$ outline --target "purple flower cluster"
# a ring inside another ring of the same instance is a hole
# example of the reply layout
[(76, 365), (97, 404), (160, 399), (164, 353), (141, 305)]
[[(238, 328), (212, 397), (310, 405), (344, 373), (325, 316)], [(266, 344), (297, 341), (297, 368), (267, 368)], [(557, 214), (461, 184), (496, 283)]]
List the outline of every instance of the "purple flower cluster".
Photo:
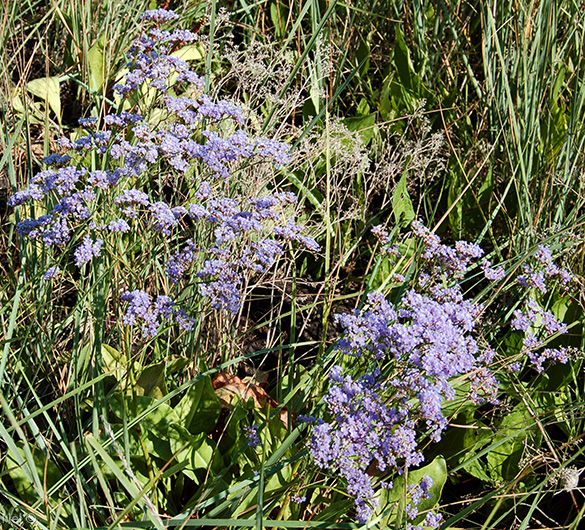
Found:
[(551, 360), (563, 363), (568, 362), (568, 356), (566, 348), (550, 349), (542, 349), (544, 345), (544, 338), (566, 333), (568, 329), (567, 325), (559, 321), (552, 313), (541, 308), (537, 302), (533, 299), (529, 299), (525, 304), (524, 310), (515, 310), (511, 325), (513, 330), (524, 332), (523, 345), (523, 351), (540, 374), (544, 369), (543, 365), (546, 360)]
[(329, 374), (331, 385), (325, 400), (336, 424), (330, 424), (321, 420), (313, 427), (310, 448), (314, 460), (320, 467), (333, 470), (341, 475), (347, 481), (347, 490), (354, 498), (359, 522), (366, 522), (378, 504), (370, 477), (366, 470), (373, 461), (380, 471), (399, 465), (406, 467), (419, 464), (424, 459), (416, 448), (414, 425), (405, 410), (387, 407), (378, 392), (381, 388), (376, 376), (368, 374), (356, 381), (349, 376), (344, 376), (341, 367), (335, 366)]
[(413, 221), (412, 226), (413, 234), (421, 239), (425, 248), (421, 258), (435, 264), (431, 271), (432, 273), (440, 276), (445, 274), (449, 277), (459, 278), (463, 276), (472, 260), (477, 259), (483, 256), (484, 252), (478, 245), (464, 241), (458, 241), (454, 247), (442, 244), (439, 236), (426, 227), (419, 221)]
[[(419, 406), (419, 419), (424, 419), (431, 430), (433, 439), (438, 440), (446, 425), (446, 421), (441, 412), (442, 401), (453, 397), (453, 390), (448, 380), (458, 375), (470, 373), (483, 369), (484, 380), (476, 379), (489, 390), (487, 394), (491, 396), (495, 382), (482, 361), (480, 348), (472, 333), (482, 309), (481, 305), (465, 300), (459, 286), (448, 288), (437, 284), (427, 285), (427, 293), (420, 293), (412, 289), (406, 291), (402, 299), (400, 308), (396, 311), (381, 293), (371, 293), (368, 297), (368, 304), (366, 310), (335, 316), (345, 331), (345, 336), (337, 342), (337, 348), (348, 355), (390, 361), (396, 366), (399, 376), (390, 380), (390, 385), (395, 388), (395, 396), (406, 401), (416, 396)], [(480, 392), (480, 388), (473, 390)]]
[[(321, 467), (335, 471), (345, 479), (349, 493), (354, 496), (358, 520), (367, 521), (376, 503), (375, 494), (369, 472), (374, 464), (382, 473), (390, 468), (399, 473), (424, 460), (418, 449), (418, 428), (423, 424), (432, 440), (439, 441), (448, 423), (442, 411), (443, 401), (455, 398), (455, 390), (450, 381), (456, 376), (465, 376), (470, 385), (469, 397), (473, 403), (497, 402), (498, 383), (490, 369), (496, 354), (495, 350), (479, 341), (477, 328), (484, 306), (465, 297), (460, 284), (473, 262), (483, 256), (483, 250), (475, 244), (459, 241), (453, 246), (442, 244), (440, 238), (420, 222), (412, 223), (413, 234), (422, 240), (422, 268), (396, 304), (390, 304), (380, 292), (369, 293), (364, 309), (334, 316), (345, 332), (335, 345), (343, 353), (381, 367), (355, 381), (349, 376), (342, 376), (339, 366), (331, 370), (329, 391), (324, 400), (331, 418), (329, 422), (314, 419), (310, 447), (314, 461)], [(524, 332), (523, 351), (540, 373), (546, 360), (567, 361), (567, 349), (544, 349), (544, 337), (565, 333), (568, 327), (530, 298), (523, 309), (515, 312), (511, 324), (513, 330)], [(541, 246), (535, 256), (539, 269), (528, 273), (524, 281), (538, 287), (546, 279), (556, 277), (566, 284), (573, 276), (555, 265), (548, 248)], [(428, 476), (420, 484), (409, 486), (411, 501), (406, 507), (407, 516), (413, 521), (419, 516), (417, 505), (428, 493), (432, 481)], [(389, 234), (382, 226), (377, 226), (372, 230), (392, 259), (399, 259), (400, 255)], [(480, 265), (487, 279), (493, 281), (504, 279), (506, 272), (485, 259)], [(408, 525), (413, 529), (439, 526), (441, 516), (430, 512), (419, 526)], [(381, 368), (390, 375), (382, 378)], [(397, 446), (397, 437), (403, 442)]]
[(95, 257), (99, 256), (100, 254), (103, 243), (103, 239), (98, 239), (95, 241), (92, 240), (90, 236), (85, 236), (82, 244), (75, 250), (74, 254), (75, 260), (75, 264), (79, 267), (91, 261)]
[(156, 23), (164, 22), (177, 19), (179, 16), (171, 10), (159, 9), (152, 9), (144, 12), (140, 17), (141, 21), (142, 20), (152, 21)]
[(556, 265), (553, 261), (551, 252), (549, 248), (543, 245), (539, 245), (537, 251), (533, 257), (535, 263), (531, 265), (527, 263), (523, 264), (523, 270), (524, 274), (517, 277), (517, 282), (524, 287), (529, 289), (533, 288), (538, 290), (545, 295), (548, 291), (548, 282), (554, 279), (558, 279), (563, 286), (567, 286), (573, 281), (574, 277), (570, 272)]
[(248, 445), (253, 448), (259, 447), (262, 444), (257, 432), (258, 426), (254, 425), (249, 427), (245, 425), (244, 430), (248, 436)]
[(406, 505), (404, 509), (409, 519), (413, 520), (417, 518), (418, 514), (418, 506), (423, 499), (430, 499), (432, 496), (430, 489), (433, 485), (433, 479), (428, 475), (424, 475), (419, 484), (409, 484), (407, 487), (410, 497), (411, 502)]
[[(16, 226), (20, 236), (39, 240), (47, 247), (63, 247), (69, 242), (76, 227), (83, 226), (84, 222), (92, 218), (97, 208), (98, 190), (108, 190), (115, 186), (119, 178), (117, 171), (91, 171), (73, 166), (64, 166), (57, 169), (48, 169), (40, 172), (31, 179), (28, 189), (16, 193), (9, 200), (9, 205), (14, 206), (28, 203), (44, 201), (50, 212), (37, 218), (25, 219)], [(86, 233), (82, 239), (82, 243), (73, 251), (75, 264), (80, 267), (99, 255), (104, 240), (96, 237), (91, 233)], [(109, 231), (124, 231), (124, 228), (113, 224)], [(54, 158), (49, 163), (55, 164)]]
[(43, 276), (43, 280), (50, 280), (50, 279), (58, 277), (61, 273), (61, 271), (60, 267), (55, 265), (56, 266), (53, 266), (49, 267)]
[(290, 497), (291, 502), (295, 503), (296, 504), (301, 504), (304, 502), (306, 502), (306, 496), (300, 496), (296, 494), (295, 494)]
[[(391, 377), (383, 382), (379, 369), (354, 382), (349, 376), (342, 377), (340, 368), (334, 368), (330, 375), (330, 388), (325, 400), (332, 419), (329, 423), (319, 420), (312, 430), (311, 452), (316, 463), (322, 467), (332, 469), (345, 478), (349, 494), (353, 494), (359, 521), (367, 521), (376, 503), (375, 494), (368, 470), (373, 463), (381, 471), (392, 470), (399, 472), (421, 463), (423, 458), (418, 449), (417, 427), (423, 421), (433, 440), (438, 441), (448, 422), (441, 411), (444, 400), (453, 399), (455, 392), (449, 381), (455, 376), (469, 374), (471, 382), (471, 399), (495, 401), (497, 382), (488, 367), (493, 358), (493, 350), (481, 347), (474, 334), (483, 306), (466, 299), (458, 283), (448, 286), (445, 280), (456, 280), (466, 272), (472, 261), (483, 256), (483, 251), (478, 246), (462, 241), (451, 247), (441, 244), (438, 236), (416, 221), (412, 228), (424, 243), (423, 258), (425, 266), (413, 288), (406, 290), (398, 306), (394, 307), (380, 292), (368, 294), (366, 308), (335, 316), (345, 332), (335, 347), (347, 355), (390, 366)], [(383, 227), (376, 227), (375, 232), (394, 258), (401, 257)], [(424, 496), (428, 481), (412, 488), (412, 503), (408, 509), (412, 519), (416, 518), (417, 492)], [(429, 515), (429, 526), (435, 515)]]
[(121, 299), (129, 303), (125, 314), (123, 318), (123, 322), (128, 325), (141, 325), (143, 337), (153, 337), (157, 335), (161, 322), (160, 318), (162, 317), (169, 320), (174, 316), (181, 330), (189, 331), (194, 327), (195, 320), (187, 316), (183, 310), (179, 309), (173, 301), (167, 295), (159, 295), (154, 303), (146, 292), (139, 290), (133, 291), (126, 291), (122, 294)]
[(485, 278), (491, 281), (498, 281), (503, 279), (506, 277), (506, 273), (504, 269), (500, 266), (493, 268), (491, 261), (487, 260), (483, 260), (480, 264), (485, 276)]
[[(314, 251), (320, 247), (311, 237), (301, 235), (302, 229), (284, 216), (286, 207), (297, 199), (290, 193), (277, 193), (273, 195), (250, 199), (241, 204), (236, 199), (218, 197), (215, 187), (204, 181), (197, 195), (203, 202), (188, 204), (187, 209), (188, 215), (195, 221), (202, 220), (206, 222), (210, 231), (209, 239), (212, 243), (204, 253), (208, 259), (201, 259), (202, 265), (194, 275), (202, 280), (199, 286), (200, 293), (209, 299), (212, 307), (218, 309), (226, 309), (235, 313), (241, 306), (241, 284), (246, 272), (263, 273), (269, 270), (278, 258), (284, 254), (282, 244), (273, 239), (263, 236), (271, 233), (286, 239), (285, 231), (294, 231), (295, 239)], [(171, 282), (177, 282), (187, 275), (190, 268), (196, 263), (201, 250), (197, 250), (192, 240), (188, 240), (184, 248), (172, 255), (167, 263), (166, 272)], [(248, 235), (255, 234), (256, 240)]]
[[(199, 36), (187, 30), (164, 31), (160, 25), (178, 18), (171, 10), (155, 9), (145, 12), (141, 18), (152, 27), (135, 41), (128, 54), (128, 74), (113, 90), (123, 99), (147, 86), (160, 93), (160, 97), (149, 100), (151, 105), (158, 105), (159, 118), (149, 123), (150, 108), (129, 108), (105, 115), (101, 121), (94, 117), (80, 119), (80, 125), (88, 129), (76, 140), (62, 138), (59, 143), (68, 154), (54, 154), (45, 159), (46, 169), (33, 177), (28, 188), (17, 193), (8, 201), (11, 206), (40, 203), (47, 213), (37, 218), (25, 219), (17, 226), (20, 236), (38, 240), (46, 246), (64, 248), (72, 239), (83, 241), (72, 253), (75, 264), (80, 267), (102, 253), (105, 248), (118, 248), (118, 244), (104, 247), (108, 236), (124, 237), (139, 230), (147, 230), (183, 241), (182, 247), (165, 260), (167, 277), (175, 284), (183, 279), (198, 283), (201, 295), (209, 299), (212, 307), (237, 311), (241, 304), (244, 277), (266, 272), (285, 251), (280, 240), (299, 242), (312, 251), (320, 246), (289, 218), (288, 207), (297, 201), (293, 193), (276, 191), (273, 195), (251, 197), (245, 184), (238, 183), (235, 195), (232, 179), (234, 170), (250, 159), (268, 162), (278, 168), (289, 161), (288, 145), (275, 140), (251, 137), (243, 128), (245, 117), (241, 107), (226, 99), (215, 100), (207, 95), (203, 81), (175, 52), (183, 45), (197, 40)], [(187, 172), (199, 189), (193, 202), (186, 204), (168, 204), (151, 189), (149, 194), (138, 188), (138, 177), (154, 168), (182, 177)], [(103, 156), (104, 164), (91, 171), (82, 166), (89, 153)], [(146, 335), (159, 327), (152, 323), (147, 325)]]

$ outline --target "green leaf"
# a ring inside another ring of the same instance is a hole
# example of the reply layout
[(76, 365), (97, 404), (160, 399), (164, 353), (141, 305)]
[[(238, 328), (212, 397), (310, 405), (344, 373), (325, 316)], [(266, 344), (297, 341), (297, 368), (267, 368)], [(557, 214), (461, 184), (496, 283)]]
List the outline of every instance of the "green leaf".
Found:
[(127, 359), (116, 349), (106, 344), (102, 344), (101, 350), (102, 360), (102, 365), (106, 372), (112, 372), (115, 377), (119, 379), (125, 374), (127, 367)]
[(407, 189), (407, 185), (408, 163), (407, 167), (403, 173), (394, 191), (392, 198), (393, 216), (394, 214), (395, 223), (398, 225), (406, 226), (412, 222), (415, 218), (415, 211)]
[[(4, 466), (13, 482), (16, 489), (21, 497), (32, 503), (40, 500), (37, 492), (31, 480), (30, 473), (26, 468), (29, 464), (27, 462), (26, 455), (23, 449), (23, 442), (19, 441), (17, 444), (17, 455), (11, 450), (7, 451)], [(50, 458), (37, 449), (32, 452), (33, 461), (35, 470), (33, 471), (43, 482), (49, 489), (61, 479), (62, 475), (57, 466)]]
[(174, 52), (171, 55), (179, 58), (186, 61), (195, 61), (204, 59), (205, 56), (203, 47), (199, 44), (194, 44), (185, 46)]
[(394, 63), (397, 69), (402, 84), (407, 90), (412, 90), (412, 83), (415, 71), (414, 66), (411, 59), (409, 50), (406, 44), (403, 32), (400, 28), (397, 28), (396, 35), (396, 39), (394, 49)]
[(137, 394), (152, 397), (155, 399), (159, 399), (163, 397), (163, 393), (160, 387), (164, 386), (165, 378), (165, 370), (166, 364), (164, 361), (159, 363), (149, 365), (142, 370), (136, 382)]
[(179, 403), (175, 406), (174, 411), (179, 419), (179, 423), (191, 433), (196, 434), (204, 432), (209, 433), (215, 429), (221, 410), (221, 405), (212, 386), (210, 377), (205, 377), (190, 387), (189, 388)]
[(360, 44), (356, 52), (356, 57), (358, 64), (363, 64), (359, 72), (359, 76), (363, 77), (367, 76), (368, 71), (370, 67), (370, 60), (371, 52), (369, 42), (365, 40), (361, 40)]
[(176, 462), (182, 464), (186, 464), (182, 471), (187, 476), (199, 485), (200, 481), (195, 471), (198, 470), (210, 470), (218, 474), (223, 468), (223, 461), (213, 441), (204, 433), (193, 435), (180, 425), (172, 424), (169, 430), (169, 439), (171, 451), (176, 457)]
[(370, 114), (370, 105), (367, 99), (363, 97), (362, 97), (360, 101), (357, 106), (356, 113), (357, 116), (366, 116)]
[(360, 116), (351, 118), (347, 118), (343, 120), (344, 123), (350, 131), (359, 131), (364, 145), (368, 145), (374, 135), (377, 113), (372, 113), (365, 116)]
[(104, 35), (101, 35), (88, 52), (89, 78), (89, 86), (91, 90), (96, 92), (100, 90), (104, 83)]
[[(438, 456), (428, 465), (418, 469), (409, 471), (407, 474), (399, 476), (393, 481), (393, 487), (390, 489), (382, 489), (380, 496), (380, 505), (375, 513), (379, 514), (397, 504), (404, 505), (410, 502), (410, 495), (405, 485), (419, 485), (423, 476), (428, 475), (432, 478), (433, 484), (430, 490), (431, 497), (428, 500), (423, 498), (418, 506), (419, 512), (430, 510), (437, 506), (441, 499), (442, 491), (447, 479), (447, 468), (445, 459), (441, 456)], [(385, 522), (381, 527), (388, 527), (388, 523), (397, 517), (399, 510), (394, 509)]]
[(115, 476), (119, 484), (126, 490), (129, 499), (131, 499), (130, 503), (124, 502), (127, 514), (136, 503), (143, 508), (145, 514), (158, 530), (165, 530), (160, 522), (160, 518), (149, 509), (145, 509), (142, 491), (137, 485), (126, 476), (125, 472), (121, 469), (120, 464), (111, 457), (99, 441), (91, 435), (87, 435), (85, 438), (89, 448), (93, 449), (102, 461), (104, 467), (111, 475)]
[(156, 399), (161, 399), (166, 392), (166, 377), (183, 369), (190, 361), (186, 357), (172, 356), (161, 362), (155, 363), (143, 368), (136, 382), (138, 389), (138, 394), (152, 397)]
[[(138, 427), (144, 438), (146, 451), (166, 461), (170, 460), (172, 453), (169, 446), (169, 428), (172, 423), (179, 424), (180, 420), (169, 405), (165, 403), (161, 403), (141, 420)], [(117, 393), (109, 402), (113, 413), (121, 420), (125, 414), (128, 419), (133, 419), (157, 403), (155, 399), (145, 396), (135, 396), (134, 400), (131, 396), (123, 396)], [(131, 446), (134, 455), (142, 456), (143, 449), (139, 443)]]
[(49, 77), (45, 78), (41, 78), (32, 80), (25, 85), (26, 89), (31, 93), (47, 102), (49, 106), (53, 111), (60, 122), (61, 118), (60, 86), (59, 77)]
[(287, 10), (285, 7), (285, 5), (277, 0), (277, 2), (272, 3), (270, 6), (270, 14), (271, 20), (274, 25), (276, 36), (278, 38), (283, 37), (285, 31), (287, 16)]
[(490, 476), (494, 482), (512, 479), (519, 472), (519, 463), (528, 445), (540, 447), (542, 436), (536, 427), (532, 416), (523, 403), (519, 403), (512, 412), (504, 417), (498, 427), (497, 435), (493, 448), (486, 454)]

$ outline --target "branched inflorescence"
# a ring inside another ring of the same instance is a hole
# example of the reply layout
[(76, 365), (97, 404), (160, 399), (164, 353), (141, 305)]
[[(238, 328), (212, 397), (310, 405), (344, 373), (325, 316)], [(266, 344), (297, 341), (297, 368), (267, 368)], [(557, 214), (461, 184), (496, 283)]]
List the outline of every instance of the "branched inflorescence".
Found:
[[(175, 53), (182, 45), (195, 43), (199, 36), (187, 30), (164, 31), (158, 25), (178, 18), (174, 12), (158, 9), (145, 12), (141, 19), (154, 26), (135, 41), (129, 53), (128, 71), (123, 82), (113, 87), (120, 100), (119, 110), (102, 117), (102, 131), (97, 130), (100, 121), (94, 117), (79, 119), (87, 133), (74, 140), (64, 138), (59, 142), (68, 154), (45, 157), (46, 169), (33, 177), (28, 188), (13, 195), (9, 202), (12, 206), (41, 203), (47, 213), (37, 218), (24, 219), (17, 227), (21, 236), (40, 241), (46, 247), (63, 250), (70, 241), (79, 241), (73, 252), (74, 264), (80, 268), (100, 257), (104, 251), (115, 250), (111, 237), (128, 237), (140, 230), (177, 240), (179, 250), (166, 257), (166, 274), (172, 286), (183, 280), (198, 283), (200, 294), (209, 299), (212, 308), (238, 311), (242, 301), (241, 287), (245, 275), (266, 272), (284, 252), (283, 242), (295, 241), (312, 250), (318, 249), (318, 244), (286, 215), (297, 200), (292, 192), (280, 192), (253, 197), (246, 190), (245, 183), (235, 182), (234, 171), (245, 163), (264, 160), (278, 169), (289, 161), (288, 146), (276, 140), (252, 137), (243, 129), (244, 111), (229, 100), (214, 101), (206, 93), (204, 81)], [(170, 175), (183, 175), (196, 191), (189, 202), (173, 205), (139, 186), (154, 168)], [(124, 294), (123, 299), (129, 302), (125, 320), (128, 325), (141, 322), (144, 336), (154, 336), (163, 309), (134, 313), (139, 290), (132, 296)], [(104, 156), (101, 169), (89, 169), (84, 165), (90, 153)], [(55, 278), (61, 269), (53, 264), (43, 276), (47, 280)], [(52, 254), (63, 263), (69, 258), (57, 251)]]
[[(443, 401), (454, 399), (455, 391), (450, 381), (457, 376), (466, 376), (470, 384), (469, 399), (478, 404), (487, 401), (497, 403), (498, 383), (490, 368), (497, 352), (479, 340), (477, 328), (484, 306), (465, 297), (458, 281), (464, 278), (473, 262), (484, 256), (479, 246), (463, 241), (451, 246), (442, 244), (439, 237), (419, 222), (413, 222), (413, 234), (422, 241), (421, 270), (411, 289), (406, 289), (397, 306), (390, 304), (380, 292), (369, 293), (365, 309), (335, 316), (346, 333), (336, 344), (336, 349), (349, 356), (361, 358), (384, 367), (385, 376), (377, 369), (355, 381), (338, 366), (331, 369), (329, 391), (324, 400), (331, 416), (330, 423), (319, 419), (312, 428), (311, 451), (317, 466), (337, 472), (346, 480), (348, 492), (355, 498), (358, 521), (367, 521), (378, 503), (372, 483), (372, 465), (381, 473), (399, 472), (421, 463), (424, 459), (418, 448), (417, 428), (422, 424), (432, 440), (439, 441), (449, 422), (442, 412)], [(551, 335), (566, 332), (566, 327), (553, 316), (529, 299), (526, 310), (515, 312), (512, 328), (526, 332), (523, 349), (538, 371), (545, 359), (566, 360), (565, 350), (540, 350), (543, 343), (530, 331), (537, 318), (544, 333)], [(557, 277), (563, 278), (569, 274), (553, 265), (543, 246), (536, 258)], [(396, 258), (398, 252), (383, 227), (375, 227), (374, 232), (385, 246), (387, 254)], [(506, 277), (502, 267), (492, 268), (489, 261), (480, 264), (487, 279), (499, 281)], [(411, 489), (407, 514), (413, 521), (417, 514), (417, 489)], [(438, 526), (441, 517), (428, 513), (423, 526)]]

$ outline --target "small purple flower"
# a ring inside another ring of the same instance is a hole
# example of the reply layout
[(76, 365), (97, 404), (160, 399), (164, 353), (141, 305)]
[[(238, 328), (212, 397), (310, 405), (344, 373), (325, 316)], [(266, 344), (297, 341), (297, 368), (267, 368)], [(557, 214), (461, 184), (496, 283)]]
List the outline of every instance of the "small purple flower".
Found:
[(85, 264), (90, 262), (94, 257), (98, 257), (100, 254), (102, 245), (104, 244), (103, 240), (99, 238), (94, 242), (89, 235), (84, 236), (83, 243), (75, 250), (74, 254), (75, 260), (75, 264), (79, 267)]
[(140, 290), (126, 291), (122, 294), (121, 299), (130, 303), (123, 318), (123, 322), (127, 325), (134, 325), (141, 324), (142, 334), (145, 338), (153, 337), (157, 335), (161, 324), (161, 317), (167, 320), (171, 320), (174, 316), (181, 330), (188, 331), (194, 326), (194, 320), (186, 315), (184, 311), (178, 308), (174, 302), (166, 295), (159, 295), (153, 304), (150, 296), (146, 292)]
[(59, 276), (61, 272), (61, 270), (59, 266), (55, 265), (53, 266), (52, 266), (48, 269), (47, 270), (43, 276), (43, 280), (48, 280)]
[(112, 220), (108, 225), (108, 229), (110, 232), (117, 233), (121, 232), (122, 233), (126, 233), (130, 231), (130, 227), (128, 223), (123, 219)]
[(568, 362), (569, 357), (567, 348), (549, 349), (548, 348), (538, 353), (530, 349), (526, 353), (528, 357), (538, 372), (541, 373), (545, 370), (543, 365), (545, 361), (550, 360), (564, 364)]
[(135, 204), (139, 204), (145, 206), (147, 206), (151, 203), (147, 194), (139, 190), (135, 189), (127, 189), (121, 194), (116, 197), (115, 201), (118, 206), (126, 204), (134, 205)]
[(293, 221), (289, 220), (285, 226), (274, 227), (273, 232), (276, 234), (283, 237), (288, 240), (300, 242), (306, 247), (311, 250), (316, 251), (320, 250), (320, 246), (313, 238), (302, 235), (302, 228), (294, 223)]
[(126, 111), (123, 111), (119, 114), (109, 114), (104, 117), (104, 122), (109, 125), (115, 125), (119, 127), (125, 127), (131, 123), (138, 123), (142, 120), (142, 116), (137, 113), (130, 113)]
[(77, 123), (81, 126), (89, 127), (94, 126), (97, 122), (97, 118), (92, 116), (85, 118), (79, 118)]
[(192, 239), (189, 239), (186, 243), (184, 249), (171, 255), (166, 265), (166, 276), (174, 283), (180, 280), (191, 265), (195, 262), (199, 249), (197, 249)]
[(159, 9), (152, 9), (144, 12), (140, 17), (141, 20), (152, 21), (157, 23), (169, 21), (174, 20), (179, 18), (179, 15), (171, 10)]
[(492, 268), (492, 263), (488, 260), (483, 260), (480, 264), (485, 276), (485, 278), (491, 281), (498, 281), (503, 279), (506, 277), (506, 273), (504, 269), (500, 266), (501, 267)]
[(161, 232), (165, 235), (170, 236), (172, 228), (178, 224), (182, 214), (186, 213), (186, 208), (176, 209), (171, 209), (166, 203), (159, 201), (149, 205), (149, 211), (152, 217), (152, 225), (155, 230)]
[(56, 165), (60, 166), (65, 164), (69, 162), (72, 158), (68, 155), (51, 154), (43, 159), (43, 163), (47, 165)]
[(295, 503), (296, 504), (301, 504), (304, 502), (306, 502), (306, 496), (300, 496), (296, 494), (292, 494), (290, 498), (291, 502)]
[(261, 445), (261, 441), (257, 433), (258, 426), (256, 425), (250, 426), (252, 427), (246, 426), (244, 427), (244, 431), (248, 434), (248, 445), (253, 448), (255, 448)]
[(509, 368), (511, 372), (516, 374), (519, 373), (522, 367), (523, 366), (519, 363), (518, 362), (510, 364), (508, 368)]

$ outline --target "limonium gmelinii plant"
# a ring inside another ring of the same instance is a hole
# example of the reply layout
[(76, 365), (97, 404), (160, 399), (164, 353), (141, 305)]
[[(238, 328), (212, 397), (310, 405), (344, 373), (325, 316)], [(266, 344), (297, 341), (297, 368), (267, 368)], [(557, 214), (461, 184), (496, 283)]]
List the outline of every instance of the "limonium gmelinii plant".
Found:
[[(440, 238), (416, 220), (412, 225), (414, 236), (422, 242), (421, 269), (396, 304), (390, 304), (380, 292), (369, 293), (365, 309), (335, 316), (345, 332), (335, 346), (342, 354), (363, 359), (372, 369), (356, 380), (335, 365), (329, 374), (329, 390), (324, 399), (331, 420), (308, 418), (313, 423), (310, 450), (317, 465), (341, 475), (346, 481), (348, 493), (354, 497), (358, 520), (366, 523), (379, 503), (372, 476), (381, 475), (380, 487), (392, 487), (390, 478), (422, 463), (424, 458), (418, 447), (423, 434), (437, 442), (449, 423), (442, 411), (443, 401), (454, 399), (456, 391), (451, 382), (457, 375), (469, 379), (469, 397), (474, 403), (497, 402), (498, 383), (490, 367), (496, 356), (496, 351), (482, 340), (481, 330), (483, 306), (464, 295), (460, 283), (471, 266), (485, 254), (479, 246), (463, 241), (457, 242), (453, 247), (441, 243)], [(558, 279), (564, 286), (572, 281), (572, 274), (554, 264), (549, 249), (541, 245), (535, 255), (535, 266), (524, 265), (524, 274), (516, 280), (528, 290), (523, 308), (516, 310), (509, 329), (524, 333), (522, 352), (539, 373), (545, 360), (568, 361), (565, 348), (543, 348), (549, 337), (566, 332), (568, 328), (540, 306), (533, 296), (533, 291), (546, 292), (546, 283)], [(429, 492), (432, 477), (424, 477), (420, 485), (408, 485), (409, 501), (404, 510), (409, 521), (408, 528), (435, 528), (441, 523), (441, 515), (429, 512), (422, 518), (416, 507)], [(500, 282), (507, 276), (504, 270), (483, 259), (478, 266), (487, 281)], [(387, 231), (381, 226), (373, 230), (390, 256), (400, 257), (397, 246), (392, 245)], [(416, 527), (411, 522), (418, 518)]]
[[(128, 55), (127, 73), (122, 83), (112, 87), (119, 100), (118, 109), (103, 116), (79, 119), (86, 132), (75, 139), (63, 138), (59, 140), (64, 152), (44, 158), (45, 169), (32, 178), (27, 189), (18, 192), (9, 200), (12, 206), (28, 204), (32, 211), (45, 211), (43, 215), (21, 221), (17, 227), (20, 235), (42, 243), (53, 261), (44, 274), (45, 281), (59, 277), (62, 268), (73, 262), (83, 276), (86, 266), (107, 255), (115, 255), (126, 237), (137, 232), (172, 243), (175, 249), (162, 257), (167, 283), (178, 291), (182, 283), (197, 283), (200, 295), (209, 301), (212, 308), (237, 312), (242, 302), (242, 287), (245, 276), (266, 272), (284, 252), (283, 241), (296, 241), (313, 251), (319, 247), (289, 216), (297, 197), (288, 191), (257, 194), (250, 180), (240, 178), (236, 170), (246, 164), (250, 167), (261, 162), (279, 168), (289, 161), (289, 146), (276, 140), (251, 137), (244, 128), (245, 114), (241, 107), (225, 99), (214, 100), (208, 95), (204, 81), (177, 53), (183, 46), (197, 43), (198, 35), (188, 30), (165, 31), (160, 26), (179, 17), (172, 11), (158, 9), (145, 12), (141, 19), (151, 27), (135, 41)], [(144, 337), (156, 336), (162, 322), (175, 319), (181, 329), (190, 330), (194, 320), (166, 294), (148, 293), (139, 285), (131, 285), (120, 297), (127, 303), (124, 324), (140, 326)], [(162, 177), (173, 185), (182, 177), (191, 191), (188, 200), (171, 204), (150, 182)], [(71, 242), (74, 246), (72, 253), (62, 252)]]
[[(27, 188), (14, 194), (8, 204), (27, 208), (31, 216), (17, 224), (19, 234), (41, 245), (49, 259), (43, 272), (45, 281), (58, 281), (64, 270), (76, 276), (99, 278), (99, 263), (115, 259), (130, 239), (143, 241), (143, 248), (132, 246), (127, 256), (135, 258), (142, 253), (152, 260), (147, 244), (157, 239), (164, 252), (154, 257), (165, 274), (147, 287), (130, 271), (124, 281), (126, 289), (117, 296), (124, 305), (123, 324), (139, 327), (144, 338), (155, 337), (163, 324), (175, 323), (187, 333), (193, 328), (199, 304), (207, 301), (211, 308), (235, 313), (242, 307), (245, 278), (268, 271), (285, 252), (285, 241), (297, 242), (311, 251), (319, 246), (291, 217), (297, 197), (289, 191), (280, 191), (248, 176), (268, 165), (277, 169), (289, 162), (289, 147), (274, 139), (253, 137), (245, 129), (246, 118), (243, 108), (226, 99), (212, 99), (203, 80), (177, 52), (184, 46), (194, 46), (200, 37), (189, 30), (164, 30), (163, 25), (179, 18), (172, 10), (148, 10), (141, 18), (150, 28), (135, 41), (128, 55), (127, 74), (113, 89), (119, 105), (105, 115), (79, 119), (83, 133), (60, 141), (62, 152), (44, 158), (45, 168), (32, 178)], [(481, 337), (483, 305), (466, 296), (459, 282), (476, 266), (488, 282), (504, 282), (507, 272), (484, 259), (481, 247), (461, 240), (450, 247), (420, 222), (412, 223), (413, 234), (421, 241), (420, 268), (398, 301), (391, 303), (380, 292), (369, 293), (364, 309), (336, 316), (344, 332), (335, 349), (371, 368), (356, 379), (339, 366), (331, 368), (326, 402), (328, 420), (312, 418), (310, 450), (316, 465), (341, 476), (354, 500), (358, 521), (369, 521), (378, 503), (377, 485), (392, 489), (392, 478), (425, 461), (420, 446), (424, 436), (438, 442), (449, 424), (441, 405), (455, 397), (454, 377), (469, 379), (469, 399), (476, 403), (497, 402), (498, 383), (491, 366), (499, 353)], [(571, 274), (554, 264), (550, 251), (543, 245), (516, 280), (527, 292), (522, 306), (514, 312), (508, 328), (523, 335), (522, 354), (539, 373), (548, 360), (567, 362), (567, 350), (545, 347), (550, 338), (568, 331), (538, 300), (555, 280), (565, 285), (572, 281)], [(433, 478), (425, 475), (419, 484), (408, 485), (409, 502), (403, 507), (411, 528), (433, 528), (441, 524), (441, 514), (417, 512), (421, 501), (431, 495)], [(385, 229), (374, 229), (389, 256), (401, 257)], [(179, 300), (183, 287), (197, 285), (198, 300)], [(250, 446), (260, 446), (256, 425), (248, 429)], [(183, 193), (173, 189), (183, 182)]]

